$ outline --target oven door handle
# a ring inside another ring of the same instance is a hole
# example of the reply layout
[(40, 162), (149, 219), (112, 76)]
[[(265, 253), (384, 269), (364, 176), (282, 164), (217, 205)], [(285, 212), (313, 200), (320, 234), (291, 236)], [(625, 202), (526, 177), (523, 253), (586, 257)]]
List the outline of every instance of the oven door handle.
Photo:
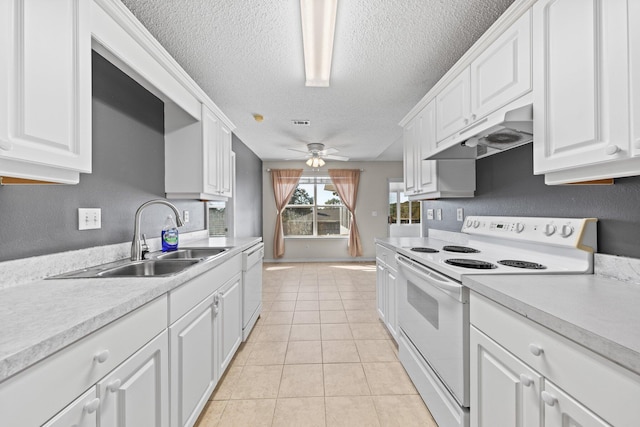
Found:
[(446, 291), (455, 293), (456, 295), (460, 295), (462, 286), (456, 282), (443, 276), (434, 271), (415, 263), (408, 259), (399, 255), (396, 255), (396, 261), (403, 267), (422, 277), (434, 286)]

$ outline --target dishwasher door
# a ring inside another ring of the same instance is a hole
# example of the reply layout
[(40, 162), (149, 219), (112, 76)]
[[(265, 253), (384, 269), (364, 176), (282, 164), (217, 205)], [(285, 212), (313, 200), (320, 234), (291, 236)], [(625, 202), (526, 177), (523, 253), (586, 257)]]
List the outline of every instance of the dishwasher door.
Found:
[(243, 341), (247, 341), (246, 340), (261, 312), (262, 304), (262, 262), (264, 255), (264, 244), (261, 242), (243, 252)]

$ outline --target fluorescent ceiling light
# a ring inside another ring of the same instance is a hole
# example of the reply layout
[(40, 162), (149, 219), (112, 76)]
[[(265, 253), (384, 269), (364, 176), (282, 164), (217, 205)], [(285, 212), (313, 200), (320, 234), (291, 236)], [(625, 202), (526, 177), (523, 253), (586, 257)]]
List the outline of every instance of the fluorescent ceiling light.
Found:
[(336, 18), (337, 0), (300, 0), (303, 40), (306, 80), (305, 86), (316, 87), (328, 87), (329, 85)]

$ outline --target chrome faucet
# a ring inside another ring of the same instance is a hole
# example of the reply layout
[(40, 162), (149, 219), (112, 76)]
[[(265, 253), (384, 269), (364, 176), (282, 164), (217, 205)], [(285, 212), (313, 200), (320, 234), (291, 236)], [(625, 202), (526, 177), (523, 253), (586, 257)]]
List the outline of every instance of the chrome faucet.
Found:
[[(176, 224), (178, 228), (184, 225), (178, 209), (174, 205), (167, 201), (162, 199), (155, 199), (143, 203), (137, 210), (135, 214), (134, 229), (134, 233), (131, 250), (131, 261), (138, 261), (142, 259), (143, 255), (143, 250), (140, 238), (140, 227), (142, 211), (148, 206), (154, 204), (162, 204), (168, 206), (174, 211), (176, 218)], [(146, 247), (146, 240), (145, 245)]]

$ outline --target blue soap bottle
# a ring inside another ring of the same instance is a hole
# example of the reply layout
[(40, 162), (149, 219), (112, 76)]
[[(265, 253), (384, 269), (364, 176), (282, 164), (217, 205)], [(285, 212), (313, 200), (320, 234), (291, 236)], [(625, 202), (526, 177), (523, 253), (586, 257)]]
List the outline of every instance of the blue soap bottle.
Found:
[(178, 249), (178, 230), (171, 215), (168, 215), (165, 221), (161, 234), (162, 247), (162, 251), (165, 252), (174, 251)]

